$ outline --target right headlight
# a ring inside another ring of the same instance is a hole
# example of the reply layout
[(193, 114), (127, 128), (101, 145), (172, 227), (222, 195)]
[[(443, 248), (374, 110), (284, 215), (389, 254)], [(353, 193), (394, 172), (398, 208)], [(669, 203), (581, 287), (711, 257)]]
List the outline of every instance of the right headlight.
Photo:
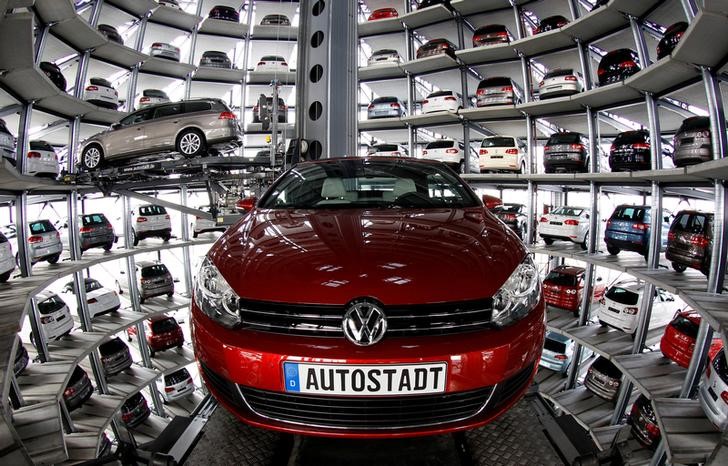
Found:
[(194, 293), (195, 301), (199, 309), (209, 317), (221, 325), (227, 328), (233, 328), (239, 325), (241, 321), (239, 310), (239, 297), (226, 281), (217, 268), (208, 257), (205, 257), (200, 267), (194, 289)]
[(493, 305), (492, 322), (498, 326), (502, 327), (510, 325), (523, 318), (538, 305), (541, 295), (541, 280), (538, 270), (530, 256), (526, 256), (522, 263), (518, 265), (511, 275), (493, 297)]

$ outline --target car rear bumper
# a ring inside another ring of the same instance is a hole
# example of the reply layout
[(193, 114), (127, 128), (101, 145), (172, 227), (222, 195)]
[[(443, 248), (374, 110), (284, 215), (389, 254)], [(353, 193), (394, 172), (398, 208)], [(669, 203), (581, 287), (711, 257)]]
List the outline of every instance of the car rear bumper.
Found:
[(9, 271), (11, 271), (15, 269), (16, 264), (13, 256), (8, 256), (1, 259), (0, 260), (0, 274), (5, 273)]
[(154, 297), (168, 294), (174, 292), (174, 287), (173, 283), (171, 284), (152, 287), (146, 286), (140, 287), (140, 296), (146, 299)]
[(688, 367), (694, 350), (694, 345), (682, 344), (677, 340), (670, 338), (666, 335), (661, 340), (660, 345), (660, 349), (664, 356), (673, 361), (680, 366), (686, 368)]
[(642, 253), (647, 251), (647, 242), (649, 238), (646, 235), (606, 231), (604, 240), (608, 247), (609, 246), (617, 247), (620, 249)]
[(669, 261), (678, 263), (696, 269), (702, 269), (706, 261), (709, 263), (709, 258), (701, 255), (694, 254), (690, 254), (686, 251), (678, 250), (674, 248), (668, 247), (665, 253), (666, 259)]
[(521, 168), (518, 165), (518, 157), (514, 156), (504, 155), (499, 158), (495, 158), (486, 154), (485, 156), (479, 156), (479, 163), (481, 170), (496, 170), (517, 171)]
[(618, 385), (615, 387), (605, 387), (601, 384), (593, 380), (591, 377), (587, 376), (585, 379), (585, 385), (591, 392), (595, 394), (601, 398), (608, 400), (614, 400), (618, 394), (620, 385)]
[(133, 362), (130, 355), (127, 353), (126, 357), (115, 359), (108, 363), (103, 363), (104, 371), (107, 376), (112, 376), (117, 374), (124, 370), (130, 368)]
[[(559, 154), (544, 154), (544, 168), (548, 170), (559, 171), (570, 171), (579, 172), (586, 171), (587, 169), (583, 155), (579, 153), (563, 153)], [(566, 157), (559, 158), (564, 155)]]
[(600, 306), (598, 309), (598, 319), (610, 326), (620, 330), (626, 333), (632, 334), (635, 332), (637, 323), (637, 315), (633, 315), (625, 318), (623, 312), (617, 313), (604, 308), (604, 306)]
[(172, 348), (180, 346), (184, 343), (184, 338), (181, 334), (178, 336), (173, 336), (168, 338), (160, 339), (152, 339), (148, 338), (147, 341), (150, 348), (155, 351), (161, 351)]
[(81, 249), (84, 250), (99, 246), (103, 246), (108, 244), (112, 244), (116, 240), (116, 236), (113, 232), (109, 232), (104, 234), (91, 236), (81, 235)]
[(61, 253), (62, 251), (62, 243), (59, 241), (55, 244), (39, 247), (32, 246), (29, 248), (31, 253), (31, 261), (38, 261), (43, 260)]
[(722, 400), (718, 394), (718, 400), (714, 400), (708, 390), (708, 385), (704, 376), (699, 387), (699, 397), (700, 403), (707, 417), (719, 430), (724, 431), (728, 428), (728, 406)]
[(698, 163), (706, 161), (712, 160), (711, 146), (710, 143), (704, 144), (697, 143), (699, 144), (680, 145), (675, 151), (672, 156), (675, 165), (679, 166)]

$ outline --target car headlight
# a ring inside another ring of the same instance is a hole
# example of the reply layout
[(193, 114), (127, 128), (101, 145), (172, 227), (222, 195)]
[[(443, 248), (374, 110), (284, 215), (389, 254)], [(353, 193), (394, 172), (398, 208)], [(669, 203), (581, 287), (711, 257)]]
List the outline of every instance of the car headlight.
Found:
[(200, 267), (194, 289), (194, 293), (195, 301), (200, 310), (218, 323), (227, 328), (234, 328), (240, 324), (241, 320), (238, 308), (240, 298), (230, 286), (217, 268), (208, 257), (205, 257)]
[(515, 270), (493, 297), (493, 305), (492, 322), (501, 327), (511, 325), (524, 317), (539, 304), (541, 293), (541, 282), (539, 273), (530, 256), (526, 256), (524, 260)]

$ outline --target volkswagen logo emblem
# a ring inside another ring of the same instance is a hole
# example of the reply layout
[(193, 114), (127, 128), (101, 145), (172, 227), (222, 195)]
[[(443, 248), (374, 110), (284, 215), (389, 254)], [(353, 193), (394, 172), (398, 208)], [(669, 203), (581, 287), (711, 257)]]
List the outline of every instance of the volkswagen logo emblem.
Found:
[(342, 326), (345, 335), (347, 339), (356, 345), (361, 346), (367, 346), (372, 345), (380, 341), (383, 337), (387, 329), (387, 323), (386, 316), (381, 306), (371, 300), (361, 299), (352, 302), (347, 309), (343, 317)]

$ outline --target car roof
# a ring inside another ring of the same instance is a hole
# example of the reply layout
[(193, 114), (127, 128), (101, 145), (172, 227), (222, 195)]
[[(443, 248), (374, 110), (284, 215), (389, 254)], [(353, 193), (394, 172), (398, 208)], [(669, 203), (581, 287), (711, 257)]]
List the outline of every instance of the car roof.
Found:
[(581, 274), (585, 272), (585, 268), (574, 266), (562, 265), (554, 268), (551, 272), (556, 272), (567, 275), (577, 275)]
[(644, 287), (639, 281), (635, 280), (624, 280), (626, 281), (621, 281), (615, 284), (611, 288), (618, 287), (635, 293), (642, 294)]
[(547, 331), (546, 336), (546, 338), (556, 341), (560, 342), (565, 343), (571, 342), (571, 339), (565, 336), (555, 332), (549, 331)]
[(52, 297), (57, 295), (56, 293), (50, 290), (44, 290), (36, 294), (36, 296), (43, 299), (37, 299), (37, 302), (41, 302), (46, 300)]
[(137, 261), (136, 264), (139, 267), (147, 267), (161, 264), (161, 262), (157, 261), (149, 261), (143, 260), (145, 261)]

